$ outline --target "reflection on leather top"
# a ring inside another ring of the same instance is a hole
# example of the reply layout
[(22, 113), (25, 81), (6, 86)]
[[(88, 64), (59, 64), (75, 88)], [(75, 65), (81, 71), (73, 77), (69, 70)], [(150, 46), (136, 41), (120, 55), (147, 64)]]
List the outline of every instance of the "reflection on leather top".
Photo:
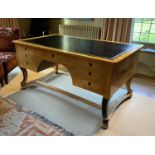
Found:
[(65, 51), (69, 52), (73, 52), (85, 54), (95, 56), (97, 56), (109, 59), (113, 59), (126, 52), (133, 50), (140, 46), (137, 44), (124, 44), (111, 42), (103, 41), (92, 40), (79, 38), (66, 36), (47, 36), (47, 37), (31, 39), (32, 40), (26, 40), (26, 42), (28, 42), (45, 46), (59, 49)]

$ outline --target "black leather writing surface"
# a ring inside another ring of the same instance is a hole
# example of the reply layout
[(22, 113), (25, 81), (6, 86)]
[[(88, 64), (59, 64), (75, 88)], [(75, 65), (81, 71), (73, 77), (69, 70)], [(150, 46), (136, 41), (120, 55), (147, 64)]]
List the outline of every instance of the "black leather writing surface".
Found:
[(133, 50), (139, 46), (138, 44), (128, 44), (114, 43), (110, 42), (93, 40), (78, 38), (67, 36), (46, 36), (48, 37), (38, 38), (25, 41), (28, 42), (41, 45), (55, 48), (69, 52), (75, 52), (84, 54), (88, 55), (97, 56), (109, 59), (113, 59), (118, 56), (122, 54), (131, 50)]

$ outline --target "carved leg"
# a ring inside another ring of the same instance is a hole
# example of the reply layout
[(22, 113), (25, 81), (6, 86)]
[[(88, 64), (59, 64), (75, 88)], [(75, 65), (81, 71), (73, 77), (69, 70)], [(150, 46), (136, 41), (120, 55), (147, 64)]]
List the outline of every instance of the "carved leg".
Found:
[(28, 77), (28, 73), (26, 69), (27, 68), (20, 67), (21, 70), (23, 75), (23, 79), (21, 83), (21, 87), (27, 86), (26, 85)]
[(4, 85), (4, 81), (3, 77), (0, 81), (1, 85), (1, 87), (4, 87), (5, 83)]
[(107, 129), (108, 127), (109, 117), (112, 116), (112, 115), (119, 106), (126, 100), (132, 97), (132, 90), (130, 86), (131, 86), (131, 82), (132, 78), (130, 79), (126, 82), (127, 92), (127, 94), (122, 96), (115, 101), (117, 102), (114, 102), (114, 104), (111, 110), (110, 108), (108, 111), (108, 105), (109, 99), (104, 99), (103, 97), (102, 104), (102, 115), (103, 119), (102, 126), (103, 129)]
[(101, 127), (104, 129), (107, 129), (108, 127), (109, 118), (108, 117), (108, 105), (109, 99), (107, 99), (103, 98), (102, 103), (102, 115), (103, 119)]
[(4, 76), (5, 83), (8, 84), (8, 73), (5, 73)]
[(131, 81), (132, 79), (131, 77), (126, 83), (126, 87), (128, 92), (126, 93), (129, 94), (132, 96)]
[(58, 64), (56, 64), (55, 67), (55, 73), (58, 74)]

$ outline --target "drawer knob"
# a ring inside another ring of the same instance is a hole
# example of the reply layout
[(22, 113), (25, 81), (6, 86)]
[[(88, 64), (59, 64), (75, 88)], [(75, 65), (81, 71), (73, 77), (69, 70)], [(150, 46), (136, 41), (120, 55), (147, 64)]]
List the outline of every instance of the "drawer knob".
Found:
[(91, 72), (88, 73), (90, 77), (92, 74)]
[(91, 82), (88, 82), (88, 85), (91, 86)]
[(91, 63), (89, 63), (89, 65), (91, 68), (93, 64)]

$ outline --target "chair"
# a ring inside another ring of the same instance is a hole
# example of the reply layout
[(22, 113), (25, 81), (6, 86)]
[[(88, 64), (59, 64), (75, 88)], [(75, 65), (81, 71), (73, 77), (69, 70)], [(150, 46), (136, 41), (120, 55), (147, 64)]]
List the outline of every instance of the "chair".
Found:
[(4, 65), (0, 64), (0, 83), (2, 88), (4, 85), (4, 73), (3, 66)]
[(8, 76), (9, 72), (13, 70), (17, 65), (17, 63), (15, 53), (15, 47), (13, 43), (11, 42), (14, 40), (19, 39), (19, 29), (17, 28), (12, 28), (0, 27), (0, 64), (4, 65), (3, 66), (4, 72), (4, 78), (5, 84), (8, 84)]

